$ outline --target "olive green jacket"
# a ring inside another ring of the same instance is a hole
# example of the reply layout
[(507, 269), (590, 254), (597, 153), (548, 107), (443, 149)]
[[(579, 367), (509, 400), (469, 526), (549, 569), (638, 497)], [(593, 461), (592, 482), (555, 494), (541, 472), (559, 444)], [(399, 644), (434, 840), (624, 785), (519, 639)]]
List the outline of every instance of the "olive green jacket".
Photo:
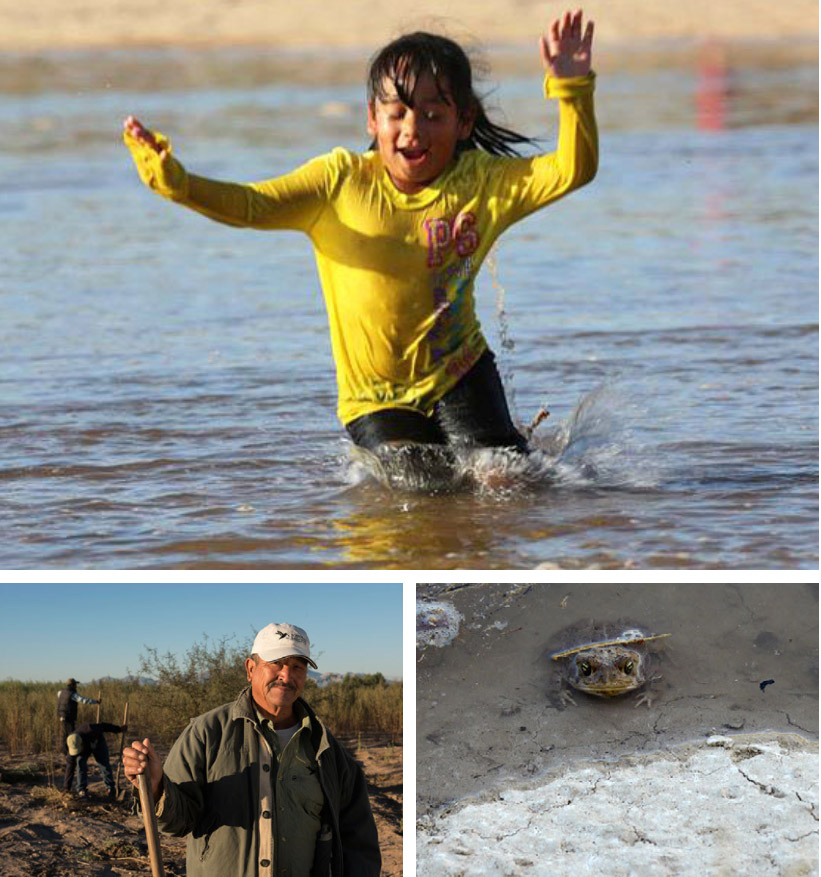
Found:
[[(188, 835), (186, 877), (274, 877), (271, 832), (269, 778), (274, 767), (274, 756), (258, 724), (249, 686), (232, 702), (193, 719), (176, 741), (164, 765), (163, 792), (155, 807), (160, 829), (175, 836)], [(304, 700), (298, 700), (311, 720), (311, 738), (325, 801), (323, 825), (318, 837), (314, 865), (308, 877), (378, 877), (382, 866), (375, 823), (371, 812), (364, 775), (361, 769), (318, 719)]]

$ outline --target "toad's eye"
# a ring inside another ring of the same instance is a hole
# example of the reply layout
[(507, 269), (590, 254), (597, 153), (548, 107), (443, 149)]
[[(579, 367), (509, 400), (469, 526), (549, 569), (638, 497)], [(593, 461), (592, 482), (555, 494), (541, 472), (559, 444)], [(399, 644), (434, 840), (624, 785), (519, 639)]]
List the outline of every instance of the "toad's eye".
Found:
[(635, 666), (634, 661), (628, 659), (623, 666), (623, 672), (628, 675), (633, 673)]
[(579, 662), (579, 669), (583, 676), (588, 676), (591, 674), (592, 670), (590, 663), (586, 661)]

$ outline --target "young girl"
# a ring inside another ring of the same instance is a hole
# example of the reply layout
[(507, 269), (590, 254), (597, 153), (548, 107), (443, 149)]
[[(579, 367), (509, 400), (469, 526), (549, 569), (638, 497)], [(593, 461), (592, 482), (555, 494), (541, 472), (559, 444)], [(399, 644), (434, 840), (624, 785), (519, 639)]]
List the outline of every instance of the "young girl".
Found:
[(340, 147), (281, 177), (253, 184), (223, 183), (190, 174), (173, 155), (167, 138), (144, 128), (134, 116), (125, 120), (124, 138), (144, 182), (162, 196), (230, 225), (264, 229), (297, 229), (306, 232), (313, 244), (328, 313), (339, 391), (338, 415), (355, 444), (380, 456), (396, 449), (499, 447), (526, 450), (526, 440), (512, 422), (493, 356), (480, 330), (474, 304), (474, 279), (494, 240), (513, 223), (590, 181), (596, 173), (598, 150), (593, 105), (594, 75), (591, 71), (592, 22), (583, 27), (581, 10), (556, 20), (540, 40), (545, 97), (559, 99), (558, 150), (524, 159), (514, 149), (529, 139), (491, 123), (473, 89), (470, 63), (460, 47), (447, 38), (424, 33), (405, 35), (385, 47), (372, 61), (368, 81), (368, 133), (374, 138), (369, 151), (359, 154)]

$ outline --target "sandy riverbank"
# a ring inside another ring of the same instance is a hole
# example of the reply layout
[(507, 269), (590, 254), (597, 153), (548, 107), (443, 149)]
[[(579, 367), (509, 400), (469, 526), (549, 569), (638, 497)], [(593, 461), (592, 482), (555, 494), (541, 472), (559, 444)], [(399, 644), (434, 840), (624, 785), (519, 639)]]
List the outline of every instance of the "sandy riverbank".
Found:
[[(139, 46), (197, 46), (259, 44), (293, 48), (326, 47), (376, 47), (402, 30), (423, 27), (444, 27), (456, 37), (475, 38), (487, 45), (534, 43), (542, 26), (569, 5), (559, 0), (453, 0), (445, 6), (432, 0), (419, 0), (410, 8), (382, 0), (347, 0), (329, 3), (324, 0), (303, 0), (299, 3), (275, 3), (270, 0), (125, 0), (40, 0), (35, 4), (21, 4), (15, 0), (0, 0), (0, 50), (11, 51)], [(817, 43), (818, 9), (816, 0), (796, 0), (778, 5), (758, 0), (692, 0), (685, 4), (662, 3), (657, 0), (588, 0), (582, 8), (596, 20), (599, 47), (624, 47), (635, 41), (698, 41), (704, 39), (789, 42), (793, 40)]]

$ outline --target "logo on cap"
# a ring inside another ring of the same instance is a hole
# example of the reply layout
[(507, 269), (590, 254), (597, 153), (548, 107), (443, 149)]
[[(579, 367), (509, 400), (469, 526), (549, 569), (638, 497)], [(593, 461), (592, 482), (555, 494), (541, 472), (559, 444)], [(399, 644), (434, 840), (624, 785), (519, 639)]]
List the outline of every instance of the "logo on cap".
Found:
[(310, 656), (310, 642), (306, 632), (301, 628), (285, 623), (271, 623), (258, 632), (253, 645), (252, 652), (266, 662), (278, 661), (288, 657), (302, 657), (316, 670), (317, 666)]

